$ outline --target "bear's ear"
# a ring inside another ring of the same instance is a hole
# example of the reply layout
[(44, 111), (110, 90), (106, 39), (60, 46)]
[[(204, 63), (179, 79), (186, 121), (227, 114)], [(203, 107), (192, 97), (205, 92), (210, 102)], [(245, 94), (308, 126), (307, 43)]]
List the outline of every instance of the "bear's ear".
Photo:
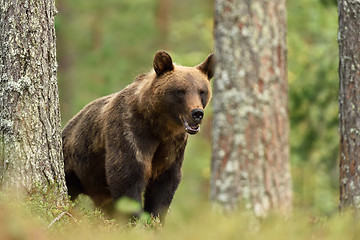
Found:
[(174, 66), (172, 60), (170, 56), (167, 52), (163, 51), (158, 51), (155, 56), (154, 59), (153, 66), (157, 76), (159, 76), (167, 72), (174, 70)]
[(210, 54), (204, 62), (196, 66), (196, 68), (197, 68), (205, 74), (207, 75), (209, 80), (213, 77), (215, 69), (215, 59), (214, 54)]

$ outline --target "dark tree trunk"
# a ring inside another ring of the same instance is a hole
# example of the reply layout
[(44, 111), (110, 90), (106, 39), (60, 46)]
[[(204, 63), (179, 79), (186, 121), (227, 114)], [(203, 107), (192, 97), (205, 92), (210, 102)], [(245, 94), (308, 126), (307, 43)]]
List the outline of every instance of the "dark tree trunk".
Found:
[(354, 1), (338, 0), (339, 26), (338, 32), (339, 52), (339, 77), (340, 81), (339, 88), (339, 114), (340, 136), (340, 210), (349, 207), (360, 210), (360, 128), (360, 20), (360, 1)]
[(60, 110), (63, 122), (69, 120), (75, 113), (72, 112), (74, 92), (74, 87), (73, 80), (71, 77), (71, 71), (75, 63), (74, 59), (77, 54), (74, 50), (71, 41), (67, 36), (69, 20), (66, 23), (65, 19), (72, 19), (72, 12), (70, 11), (71, 7), (68, 6), (68, 2), (62, 0), (57, 2), (57, 7), (61, 15), (57, 16), (58, 21), (63, 23), (56, 29), (57, 36), (56, 39), (57, 46), (58, 74), (58, 84), (60, 95)]
[(57, 70), (55, 42), (54, 16), (56, 12), (54, 0), (0, 0), (0, 143), (0, 186), (2, 190), (16, 189), (21, 192), (32, 192), (40, 187), (44, 189), (54, 188), (60, 202), (67, 198), (63, 167), (62, 146), (60, 128), (60, 118), (57, 79)]
[(289, 130), (288, 113), (287, 64), (286, 31), (286, 11), (285, 0), (268, 1), (264, 0), (215, 0), (215, 53), (217, 64), (214, 82), (213, 107), (214, 112), (213, 133), (212, 171), (210, 196), (212, 201), (222, 205), (226, 211), (232, 211), (240, 205), (253, 210), (257, 216), (266, 216), (270, 210), (287, 212), (291, 210), (292, 206), (291, 179), (290, 175), (288, 134)]
[(160, 35), (159, 39), (161, 47), (165, 49), (168, 47), (168, 37), (169, 37), (171, 10), (172, 0), (158, 0), (156, 14), (156, 24), (160, 33)]

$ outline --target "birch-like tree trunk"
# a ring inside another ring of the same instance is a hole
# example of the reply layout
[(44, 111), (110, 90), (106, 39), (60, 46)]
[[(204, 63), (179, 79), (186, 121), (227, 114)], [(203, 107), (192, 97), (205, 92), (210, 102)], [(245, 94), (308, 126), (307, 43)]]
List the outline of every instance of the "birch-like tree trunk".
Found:
[(288, 135), (289, 131), (288, 114), (287, 61), (286, 30), (286, 11), (285, 0), (276, 0), (272, 1), (264, 0), (215, 0), (215, 53), (217, 64), (214, 82), (213, 105), (214, 116), (213, 127), (213, 139), (212, 170), (210, 196), (212, 201), (222, 206), (227, 211), (234, 211), (239, 205), (254, 211), (255, 215), (262, 217), (267, 215), (270, 210), (286, 212), (290, 211), (292, 207), (291, 177), (290, 176)]
[(16, 190), (20, 192), (33, 192), (40, 188), (45, 189), (54, 188), (59, 197), (60, 201), (65, 200), (67, 195), (64, 177), (60, 123), (59, 100), (57, 82), (57, 72), (54, 18), (56, 11), (54, 0), (0, 0), (0, 189), (5, 190)]
[(340, 209), (344, 209), (350, 207), (360, 211), (360, 1), (356, 1), (338, 0), (339, 26), (338, 32), (339, 54), (339, 77), (340, 81), (339, 88), (339, 113), (340, 135)]

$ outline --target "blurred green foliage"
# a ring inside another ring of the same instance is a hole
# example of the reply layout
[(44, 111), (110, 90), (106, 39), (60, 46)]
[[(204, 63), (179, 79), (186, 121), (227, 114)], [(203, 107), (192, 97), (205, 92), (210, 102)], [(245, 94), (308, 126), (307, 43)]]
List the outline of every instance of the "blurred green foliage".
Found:
[[(136, 75), (149, 71), (152, 67), (152, 60), (155, 52), (160, 49), (168, 50), (176, 63), (192, 66), (202, 62), (213, 49), (213, 0), (172, 0), (167, 12), (158, 12), (160, 1), (148, 0), (76, 0), (57, 0), (58, 14), (56, 18), (57, 41), (59, 68), (59, 82), (63, 125), (84, 106), (94, 99), (120, 90), (132, 81)], [(287, 4), (288, 12), (288, 55), (289, 103), (291, 127), (290, 139), (292, 172), (295, 208), (300, 208), (321, 215), (330, 215), (337, 212), (338, 196), (338, 176), (337, 163), (339, 142), (337, 116), (338, 77), (337, 72), (338, 55), (337, 44), (337, 17), (336, 2), (329, 0), (289, 0)], [(172, 205), (172, 215), (175, 221), (187, 221), (198, 216), (197, 207), (207, 205), (210, 171), (211, 137), (211, 108), (206, 111), (207, 117), (203, 125), (201, 134), (190, 137), (183, 170), (183, 179)], [(162, 14), (168, 14), (169, 21), (165, 22), (166, 30), (161, 29), (159, 24)]]
[(338, 200), (338, 163), (339, 155), (338, 110), (337, 102), (338, 96), (338, 55), (337, 32), (337, 6), (329, 1), (306, 0), (298, 1), (288, 1), (288, 73), (290, 104), (289, 103), (291, 131), (290, 136), (291, 158), (295, 205), (307, 208), (326, 215), (337, 212)]
[(58, 0), (57, 5), (59, 13), (56, 18), (57, 50), (59, 65), (59, 80), (63, 122), (64, 123), (90, 101), (94, 99), (120, 90), (130, 83), (137, 75), (151, 70), (153, 57), (157, 50), (165, 48), (172, 53), (174, 61), (183, 64), (195, 65), (203, 61), (212, 50), (212, 3), (204, 0), (198, 1), (172, 1), (171, 7), (168, 12), (163, 14), (169, 14), (170, 21), (165, 23), (168, 27), (168, 31), (164, 34), (157, 26), (160, 17), (158, 11), (158, 1), (148, 0), (106, 0), (102, 1), (88, 0), (73, 1), (69, 0)]

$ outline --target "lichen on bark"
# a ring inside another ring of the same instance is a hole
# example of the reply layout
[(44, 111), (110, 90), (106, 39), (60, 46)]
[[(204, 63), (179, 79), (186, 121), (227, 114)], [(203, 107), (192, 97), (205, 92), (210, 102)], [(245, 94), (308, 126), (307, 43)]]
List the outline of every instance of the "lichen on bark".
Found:
[(55, 40), (54, 17), (56, 13), (54, 0), (12, 0), (0, 0), (0, 111), (0, 189), (16, 189), (20, 191), (31, 192), (39, 186), (45, 188), (51, 185), (57, 187), (60, 200), (66, 200), (66, 189), (64, 180), (59, 105), (57, 82), (57, 70)]
[(254, 211), (256, 216), (266, 216), (270, 210), (290, 212), (292, 200), (288, 145), (287, 77), (286, 70), (286, 9), (284, 0), (271, 1), (261, 0), (249, 1), (235, 0), (231, 1), (223, 0), (215, 0), (215, 53), (217, 64), (214, 80), (213, 108), (214, 110), (213, 135), (212, 174), (210, 196), (212, 201), (221, 205), (227, 211), (232, 211), (241, 205)]
[(360, 21), (360, 1), (356, 0), (349, 1), (339, 0), (338, 3), (339, 25), (338, 33), (339, 53), (339, 106), (340, 152), (340, 209), (345, 209), (349, 207), (359, 212), (360, 208), (360, 156), (359, 152), (360, 144), (360, 136), (359, 132), (360, 126)]

